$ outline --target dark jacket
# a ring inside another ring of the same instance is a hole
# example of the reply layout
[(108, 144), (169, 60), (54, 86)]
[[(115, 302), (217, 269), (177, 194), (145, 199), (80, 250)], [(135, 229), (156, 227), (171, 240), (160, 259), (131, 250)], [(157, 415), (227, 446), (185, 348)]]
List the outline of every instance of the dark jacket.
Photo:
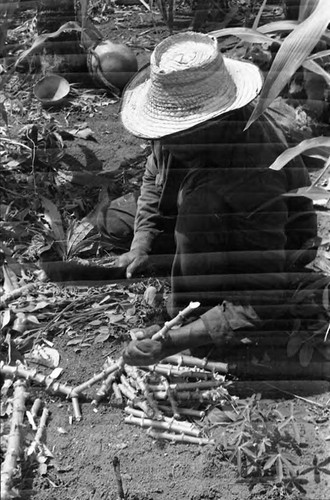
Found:
[(174, 300), (179, 308), (190, 299), (198, 300), (205, 295), (214, 295), (214, 301), (205, 299), (205, 305), (211, 306), (219, 302), (221, 292), (231, 290), (238, 291), (269, 290), (286, 288), (287, 272), (296, 271), (314, 258), (316, 250), (301, 252), (302, 248), (317, 235), (316, 217), (311, 201), (305, 197), (285, 197), (288, 192), (310, 184), (308, 172), (301, 158), (297, 158), (280, 171), (269, 170), (269, 165), (289, 146), (282, 128), (277, 124), (284, 119), (276, 110), (271, 110), (244, 132), (244, 126), (252, 110), (245, 108), (227, 117), (225, 128), (222, 121), (205, 130), (200, 131), (201, 150), (197, 167), (195, 160), (193, 167), (179, 162), (158, 142), (153, 143), (152, 152), (147, 162), (135, 223), (135, 233), (131, 248), (140, 248), (151, 254), (156, 240), (162, 234), (175, 232), (176, 250), (172, 272)]

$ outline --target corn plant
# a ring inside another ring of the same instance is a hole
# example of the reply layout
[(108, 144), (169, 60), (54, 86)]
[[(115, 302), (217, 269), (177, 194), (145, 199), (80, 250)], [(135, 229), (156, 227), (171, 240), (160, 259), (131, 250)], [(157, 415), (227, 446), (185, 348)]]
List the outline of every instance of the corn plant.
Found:
[(299, 67), (303, 67), (323, 77), (328, 85), (330, 85), (330, 74), (315, 60), (327, 55), (329, 51), (311, 55), (313, 50), (320, 40), (330, 41), (330, 32), (327, 28), (330, 21), (330, 2), (326, 0), (301, 0), (300, 4), (298, 21), (284, 21), (272, 22), (261, 27), (257, 26), (260, 16), (256, 18), (253, 28), (246, 28), (236, 27), (214, 31), (209, 33), (217, 38), (229, 36), (236, 36), (246, 43), (267, 44), (278, 44), (279, 49), (266, 77), (258, 102), (247, 124), (247, 128), (259, 117), (282, 91)]

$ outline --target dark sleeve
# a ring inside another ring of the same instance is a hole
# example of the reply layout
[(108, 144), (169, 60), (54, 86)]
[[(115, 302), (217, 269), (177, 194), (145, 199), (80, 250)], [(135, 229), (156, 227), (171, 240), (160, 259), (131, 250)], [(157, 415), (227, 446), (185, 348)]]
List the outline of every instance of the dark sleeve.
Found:
[(156, 237), (160, 232), (160, 225), (159, 202), (162, 191), (161, 183), (159, 178), (161, 174), (160, 164), (161, 160), (161, 152), (159, 144), (152, 144), (152, 152), (147, 161), (140, 194), (137, 205), (137, 212), (135, 220), (134, 233), (134, 237), (131, 246), (131, 250), (139, 248), (148, 253), (151, 251), (153, 242)]
[[(286, 248), (288, 255), (288, 263), (292, 266), (303, 266), (314, 260), (316, 253), (316, 248), (313, 244), (317, 235), (317, 217), (314, 209), (312, 200), (304, 196), (298, 197), (287, 197), (288, 213), (288, 221), (286, 225), (286, 233), (287, 239)], [(301, 157), (298, 157), (286, 167), (286, 171), (288, 182), (288, 191), (292, 191), (302, 187), (308, 186), (311, 184), (308, 172)]]

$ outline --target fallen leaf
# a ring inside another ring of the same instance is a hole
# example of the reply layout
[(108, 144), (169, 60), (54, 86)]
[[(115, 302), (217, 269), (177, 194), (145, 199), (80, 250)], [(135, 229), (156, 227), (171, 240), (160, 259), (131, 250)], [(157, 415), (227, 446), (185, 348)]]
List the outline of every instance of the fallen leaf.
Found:
[(79, 337), (75, 338), (67, 342), (67, 346), (76, 345), (81, 343), (83, 339), (82, 337)]
[(123, 314), (105, 314), (109, 317), (110, 323), (117, 323), (125, 319)]
[(91, 140), (95, 142), (97, 142), (97, 141), (93, 135), (93, 131), (88, 127), (84, 128), (86, 129), (74, 129), (67, 131), (70, 134), (75, 137), (80, 138), (86, 140)]
[(94, 342), (95, 343), (102, 343), (106, 341), (107, 341), (110, 336), (110, 332), (108, 327), (107, 330), (108, 331), (101, 333), (95, 337)]

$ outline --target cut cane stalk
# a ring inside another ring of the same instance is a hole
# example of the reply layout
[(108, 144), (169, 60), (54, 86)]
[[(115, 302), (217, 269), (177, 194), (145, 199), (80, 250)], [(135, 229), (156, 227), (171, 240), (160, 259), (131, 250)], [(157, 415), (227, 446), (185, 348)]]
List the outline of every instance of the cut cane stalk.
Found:
[(13, 411), (11, 420), (11, 424), (6, 453), (5, 458), (1, 466), (1, 500), (9, 500), (18, 495), (12, 490), (13, 477), (21, 451), (21, 428), (23, 423), (25, 411), (25, 402), (27, 394), (26, 391), (26, 385), (25, 381), (19, 380), (14, 383)]
[[(170, 391), (188, 391), (198, 389), (206, 389), (219, 387), (223, 385), (223, 382), (219, 380), (215, 380), (211, 381), (189, 382), (173, 383), (169, 384)], [(150, 391), (159, 391), (166, 390), (166, 386), (160, 384), (158, 385), (150, 385)]]
[(36, 398), (32, 406), (30, 411), (32, 416), (35, 419), (37, 417), (40, 410), (43, 404), (41, 399), (40, 398)]
[(41, 446), (41, 442), (42, 436), (46, 426), (48, 415), (49, 417), (49, 412), (48, 408), (44, 408), (41, 416), (37, 431), (34, 439), (28, 449), (27, 454), (29, 456), (36, 452), (36, 450), (37, 446)]
[(37, 384), (45, 386), (47, 390), (56, 393), (61, 393), (69, 397), (76, 395), (75, 390), (73, 387), (58, 383), (51, 377), (42, 374), (37, 372), (37, 370), (31, 370), (16, 366), (5, 365), (3, 362), (0, 362), (0, 373), (4, 375), (8, 376), (12, 378), (22, 378), (27, 380), (31, 380), (37, 383)]
[[(178, 413), (181, 415), (191, 416), (192, 417), (201, 418), (201, 419), (205, 417), (205, 411), (196, 410), (188, 408), (184, 408), (180, 407), (178, 409)], [(164, 412), (169, 412), (169, 414), (172, 410), (170, 406), (163, 405), (159, 405), (159, 409)]]
[(148, 404), (153, 411), (156, 418), (158, 417), (160, 412), (159, 411), (157, 404), (154, 400), (148, 386), (145, 382), (140, 374), (140, 373), (136, 367), (128, 365), (125, 365), (125, 369), (128, 375), (134, 379), (136, 381), (137, 385), (142, 393), (146, 399)]
[(80, 409), (78, 397), (72, 397), (72, 403), (74, 416), (75, 418), (78, 422), (82, 420), (82, 415)]
[(90, 379), (78, 386), (74, 388), (74, 390), (75, 394), (79, 394), (83, 392), (84, 390), (88, 389), (100, 381), (104, 379), (109, 375), (113, 373), (122, 368), (123, 364), (122, 358), (121, 360), (120, 358), (117, 362), (110, 366), (106, 368), (101, 372), (100, 373), (95, 375)]
[[(201, 430), (197, 428), (194, 424), (186, 421), (178, 421), (172, 418), (167, 417), (162, 415), (163, 422), (169, 423), (169, 429), (174, 430), (177, 432), (184, 432), (193, 435), (198, 436), (201, 434)], [(147, 415), (146, 415), (141, 411), (130, 407), (126, 407), (125, 412), (135, 417), (142, 419), (148, 419)], [(175, 430), (175, 428), (178, 429), (180, 430)]]
[[(214, 399), (209, 391), (205, 392), (201, 392), (197, 390), (193, 391), (180, 391), (176, 394), (176, 398), (177, 402), (184, 401), (198, 401), (203, 402), (214, 401)], [(163, 401), (168, 398), (166, 391), (157, 391), (153, 393), (154, 399)]]
[(30, 411), (26, 411), (26, 415), (30, 425), (32, 429), (32, 430), (36, 431), (37, 430), (37, 426), (33, 417)]
[(198, 378), (207, 379), (213, 376), (211, 372), (195, 370), (189, 370), (185, 368), (181, 368), (173, 365), (167, 364), (157, 364), (155, 365), (150, 365), (146, 367), (143, 367), (153, 372), (170, 377), (171, 376), (178, 376), (192, 378)]
[(168, 322), (165, 322), (164, 326), (162, 327), (160, 331), (153, 335), (152, 340), (154, 340), (165, 339), (168, 331), (175, 326), (181, 324), (184, 319), (193, 311), (200, 306), (200, 302), (190, 302), (190, 304), (183, 310), (179, 312), (177, 316)]
[(164, 362), (173, 363), (177, 363), (178, 367), (182, 367), (183, 365), (188, 366), (199, 368), (206, 370), (214, 371), (219, 373), (226, 374), (228, 373), (228, 364), (219, 362), (211, 361), (206, 360), (208, 359), (201, 359), (193, 356), (183, 355), (178, 354), (176, 355), (169, 356), (163, 359)]
[(171, 406), (174, 419), (179, 417), (178, 409), (178, 405), (173, 393), (167, 380), (167, 379), (164, 378), (164, 382), (165, 390), (166, 394)]
[(122, 395), (119, 388), (118, 384), (115, 382), (113, 382), (112, 387), (113, 392), (115, 397), (115, 400), (118, 405), (122, 405), (123, 404), (123, 400)]
[(137, 397), (135, 392), (127, 387), (126, 385), (118, 383), (118, 387), (120, 391), (130, 402), (133, 406), (136, 406), (142, 409), (149, 417), (153, 415), (153, 410), (147, 405), (146, 401), (142, 401)]
[(136, 425), (145, 428), (149, 428), (167, 430), (172, 431), (181, 435), (192, 436), (198, 437), (200, 435), (200, 431), (193, 429), (188, 429), (187, 427), (180, 425), (180, 423), (155, 420), (150, 419), (142, 417), (143, 418), (132, 416), (134, 415), (130, 415), (124, 419), (125, 423)]
[(110, 395), (112, 389), (113, 383), (116, 379), (117, 375), (116, 373), (112, 373), (105, 379), (101, 386), (96, 393), (96, 397), (92, 400), (91, 404), (95, 406), (97, 406), (104, 397), (109, 396), (109, 393)]
[(216, 442), (211, 439), (205, 438), (201, 438), (192, 436), (188, 436), (183, 434), (177, 434), (166, 432), (162, 432), (156, 431), (151, 428), (147, 429), (147, 434), (153, 438), (158, 439), (165, 439), (174, 442), (189, 443), (202, 445), (213, 444)]

